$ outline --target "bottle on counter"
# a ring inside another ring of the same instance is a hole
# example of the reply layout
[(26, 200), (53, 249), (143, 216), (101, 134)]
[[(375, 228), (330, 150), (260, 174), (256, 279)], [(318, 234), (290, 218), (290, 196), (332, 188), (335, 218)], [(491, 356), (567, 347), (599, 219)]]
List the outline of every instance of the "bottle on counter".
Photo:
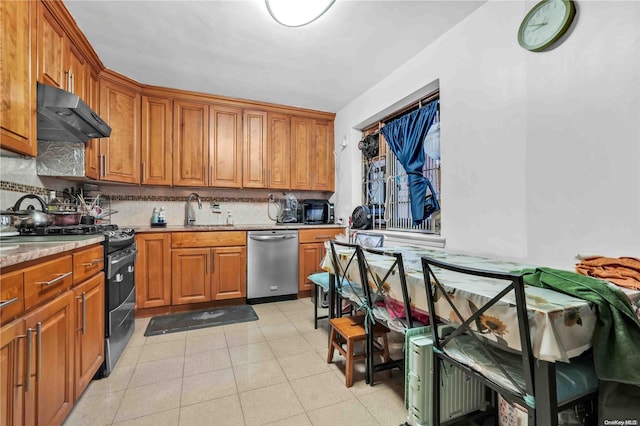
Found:
[(63, 203), (58, 199), (56, 195), (56, 191), (50, 191), (49, 202), (47, 208), (48, 212), (56, 212), (61, 210), (63, 205)]
[(166, 223), (166, 214), (165, 209), (164, 207), (160, 207), (158, 217), (158, 223)]
[(152, 215), (152, 221), (151, 219), (152, 224), (156, 224), (159, 223), (159, 209), (158, 207), (154, 207)]
[(232, 215), (230, 211), (227, 212), (226, 224), (229, 225), (233, 225), (233, 219)]

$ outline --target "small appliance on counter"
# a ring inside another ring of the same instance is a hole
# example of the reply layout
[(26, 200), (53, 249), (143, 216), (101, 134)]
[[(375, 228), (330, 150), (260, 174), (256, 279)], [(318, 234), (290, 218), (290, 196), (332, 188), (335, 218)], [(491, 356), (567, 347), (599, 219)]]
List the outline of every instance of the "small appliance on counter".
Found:
[(305, 199), (300, 205), (298, 213), (298, 221), (305, 224), (334, 224), (335, 222), (334, 204), (325, 199)]
[(279, 224), (298, 223), (298, 217), (297, 213), (299, 204), (297, 198), (293, 194), (289, 193), (280, 198), (278, 204), (278, 212), (276, 220), (276, 223)]

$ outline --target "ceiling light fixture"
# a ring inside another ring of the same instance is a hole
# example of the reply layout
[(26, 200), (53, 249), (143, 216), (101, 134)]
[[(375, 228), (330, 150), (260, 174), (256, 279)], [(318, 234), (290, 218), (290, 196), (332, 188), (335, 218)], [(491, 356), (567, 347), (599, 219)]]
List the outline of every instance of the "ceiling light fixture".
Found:
[(274, 20), (282, 25), (290, 27), (298, 27), (306, 25), (316, 20), (326, 12), (335, 2), (335, 0), (265, 0), (266, 6), (270, 14)]

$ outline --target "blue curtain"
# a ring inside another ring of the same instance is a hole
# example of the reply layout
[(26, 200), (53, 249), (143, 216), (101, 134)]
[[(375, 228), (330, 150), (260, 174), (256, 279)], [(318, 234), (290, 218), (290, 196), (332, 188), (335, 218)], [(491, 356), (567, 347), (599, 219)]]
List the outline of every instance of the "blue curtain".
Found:
[[(418, 225), (432, 213), (440, 209), (436, 195), (429, 180), (423, 176), (422, 171), (425, 161), (423, 146), (424, 139), (433, 121), (437, 111), (438, 101), (436, 100), (421, 108), (392, 121), (384, 126), (381, 131), (389, 146), (404, 168), (408, 176), (410, 205), (414, 225)], [(425, 204), (426, 189), (429, 188), (433, 196), (429, 203)]]

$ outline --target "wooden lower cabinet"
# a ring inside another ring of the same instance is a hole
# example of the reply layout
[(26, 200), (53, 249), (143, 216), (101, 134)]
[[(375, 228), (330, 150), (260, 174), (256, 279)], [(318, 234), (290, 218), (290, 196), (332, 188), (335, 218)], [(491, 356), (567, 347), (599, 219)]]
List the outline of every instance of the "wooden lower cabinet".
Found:
[(136, 235), (136, 242), (138, 250), (136, 269), (136, 305), (138, 309), (142, 309), (166, 306), (170, 306), (172, 302), (171, 282), (172, 278), (171, 273), (172, 269), (171, 264), (172, 260), (171, 255), (171, 234), (167, 232), (160, 232), (158, 233), (140, 233)]
[(60, 425), (71, 410), (74, 400), (73, 344), (74, 340), (74, 291), (67, 291), (59, 296), (28, 314), (24, 318), (24, 325), (27, 332), (27, 340), (26, 359), (30, 361), (27, 366), (28, 376), (25, 391), (25, 423), (29, 425)]
[(311, 274), (322, 271), (320, 264), (325, 255), (325, 251), (324, 242), (335, 239), (337, 235), (344, 233), (344, 229), (336, 227), (329, 227), (325, 228), (303, 229), (299, 230), (299, 291), (313, 290), (313, 284), (306, 278)]
[(320, 264), (324, 256), (325, 251), (324, 248), (324, 243), (308, 243), (299, 245), (299, 291), (304, 291), (313, 289), (313, 284), (306, 278), (310, 275), (317, 272), (321, 272)]
[(24, 389), (25, 376), (24, 365), (24, 352), (26, 347), (24, 337), (24, 323), (20, 318), (0, 328), (0, 425), (23, 425)]
[(225, 247), (212, 249), (213, 264), (212, 265), (212, 300), (221, 300), (246, 297), (246, 247)]
[(211, 249), (206, 249), (195, 248), (191, 249), (174, 249), (172, 252), (172, 305), (207, 302), (211, 300), (211, 274), (210, 270), (211, 256)]
[(76, 303), (75, 328), (76, 332), (75, 345), (75, 376), (74, 401), (77, 401), (104, 361), (105, 292), (104, 284), (105, 278), (102, 272), (73, 288)]
[(246, 297), (246, 247), (198, 248), (176, 249), (172, 250), (172, 305), (207, 302), (214, 300), (222, 300)]

